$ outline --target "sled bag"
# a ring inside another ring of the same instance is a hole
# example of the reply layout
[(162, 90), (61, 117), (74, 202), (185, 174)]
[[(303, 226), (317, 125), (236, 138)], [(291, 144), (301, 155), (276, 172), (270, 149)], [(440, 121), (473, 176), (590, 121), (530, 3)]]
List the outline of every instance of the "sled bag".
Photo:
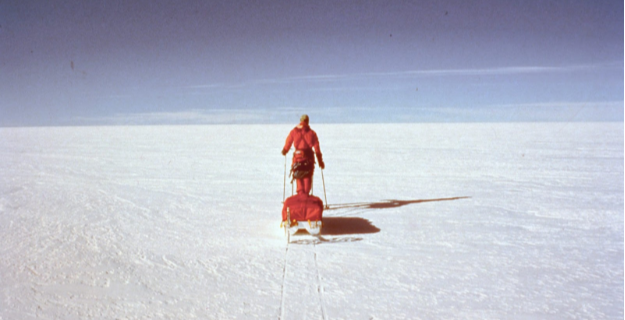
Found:
[(282, 221), (287, 220), (287, 208), (290, 208), (290, 216), (291, 220), (304, 221), (322, 221), (322, 214), (324, 205), (321, 199), (315, 196), (303, 194), (299, 194), (287, 198), (283, 205), (282, 216)]

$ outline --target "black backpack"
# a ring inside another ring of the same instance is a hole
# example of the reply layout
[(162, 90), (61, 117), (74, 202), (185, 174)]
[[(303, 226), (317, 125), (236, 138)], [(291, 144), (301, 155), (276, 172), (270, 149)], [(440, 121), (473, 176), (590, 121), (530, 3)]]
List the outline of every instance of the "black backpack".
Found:
[(304, 160), (301, 160), (303, 161), (293, 163), (291, 171), (291, 176), (292, 174), (293, 179), (300, 179), (312, 176), (314, 169), (314, 160), (308, 159)]

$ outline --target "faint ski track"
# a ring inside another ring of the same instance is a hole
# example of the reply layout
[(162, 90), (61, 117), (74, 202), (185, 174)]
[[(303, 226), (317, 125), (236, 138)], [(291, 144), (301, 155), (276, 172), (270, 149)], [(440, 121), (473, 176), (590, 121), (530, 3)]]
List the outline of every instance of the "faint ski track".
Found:
[(285, 305), (285, 295), (286, 285), (285, 287), (286, 281), (286, 276), (287, 272), (288, 260), (287, 261), (288, 255), (289, 243), (287, 243), (286, 246), (284, 258), (283, 275), (281, 291), (281, 299), (280, 314), (279, 319), (284, 319)]
[[(321, 275), (319, 270), (317, 254), (317, 247), (316, 245), (318, 241), (314, 241), (310, 242), (304, 242), (303, 246), (312, 244), (313, 246), (312, 259), (313, 257), (316, 279), (316, 283), (315, 288), (319, 301), (319, 308), (321, 312), (321, 318), (324, 320), (328, 319), (325, 302), (324, 296), (325, 290), (323, 283), (321, 279)], [(280, 314), (279, 319), (283, 320), (286, 319), (286, 315), (287, 285), (287, 276), (289, 263), (288, 258), (290, 243), (287, 243), (285, 250), (283, 273), (282, 285), (281, 292), (281, 299)]]
[(322, 317), (324, 320), (328, 320), (327, 315), (326, 308), (324, 300), (324, 287), (321, 278), (318, 265), (316, 244), (313, 241), (314, 251), (314, 257), (315, 267), (317, 275), (317, 290), (319, 294), (319, 299), (322, 313)]

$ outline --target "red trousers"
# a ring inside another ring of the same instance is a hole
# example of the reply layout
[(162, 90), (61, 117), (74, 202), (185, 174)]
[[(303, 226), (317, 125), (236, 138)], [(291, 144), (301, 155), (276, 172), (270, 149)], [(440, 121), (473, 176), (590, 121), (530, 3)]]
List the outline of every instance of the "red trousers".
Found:
[(297, 194), (304, 194), (309, 195), (312, 187), (312, 174), (311, 176), (300, 179), (296, 179), (297, 185)]

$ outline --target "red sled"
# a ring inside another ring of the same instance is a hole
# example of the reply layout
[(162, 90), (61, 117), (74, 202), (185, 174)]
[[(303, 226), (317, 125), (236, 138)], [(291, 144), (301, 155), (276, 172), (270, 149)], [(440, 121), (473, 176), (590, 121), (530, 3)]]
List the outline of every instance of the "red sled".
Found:
[(322, 225), (322, 215), (324, 207), (322, 200), (316, 196), (303, 194), (299, 194), (287, 198), (283, 205), (282, 216), (282, 222), (281, 226), (285, 228), (285, 233), (289, 236), (301, 229), (305, 229), (312, 235), (319, 235)]

